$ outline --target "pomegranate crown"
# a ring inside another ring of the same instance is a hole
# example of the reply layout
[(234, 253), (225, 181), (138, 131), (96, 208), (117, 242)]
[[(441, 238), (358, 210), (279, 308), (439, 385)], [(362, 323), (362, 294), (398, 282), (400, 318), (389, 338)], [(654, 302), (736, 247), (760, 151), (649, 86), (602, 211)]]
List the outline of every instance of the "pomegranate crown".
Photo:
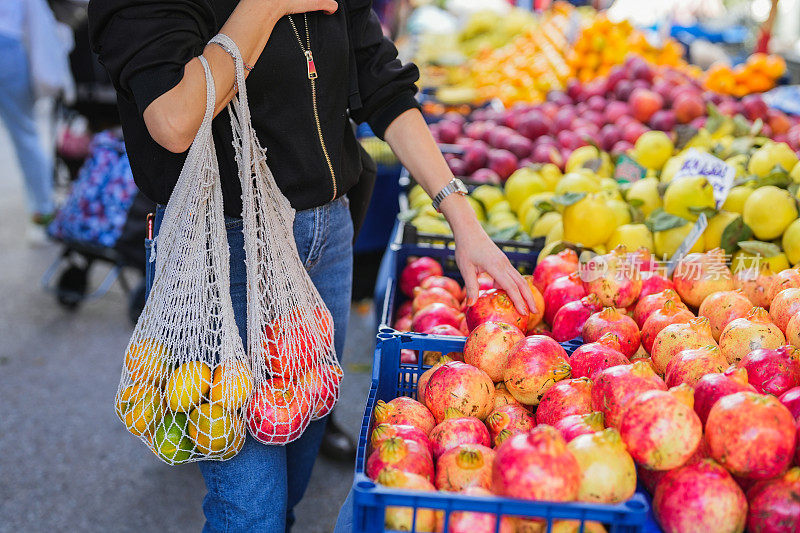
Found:
[(593, 428), (598, 428), (598, 431), (604, 427), (604, 415), (602, 411), (594, 411), (594, 412), (583, 415), (582, 419), (584, 423)]
[(498, 433), (495, 437), (495, 446), (498, 447), (512, 436), (514, 434), (508, 429), (504, 429)]
[(747, 313), (746, 318), (751, 321), (755, 322), (766, 323), (771, 323), (771, 319), (767, 311), (762, 307), (755, 306)]
[(444, 420), (451, 419), (464, 418), (466, 415), (460, 410), (454, 407), (448, 407), (445, 411), (444, 416)]
[(602, 335), (596, 342), (597, 343), (620, 351), (620, 346), (619, 339), (618, 335), (612, 332), (609, 332)]
[(391, 487), (396, 487), (405, 484), (407, 477), (405, 473), (398, 469), (390, 467), (384, 467), (378, 474), (376, 480), (379, 484)]
[(642, 360), (637, 360), (630, 365), (630, 372), (636, 376), (645, 377), (652, 377), (656, 376), (655, 372), (649, 362)]
[(379, 447), (379, 455), (382, 461), (388, 463), (394, 463), (403, 459), (409, 453), (409, 447), (407, 442), (400, 437), (395, 436), (387, 439), (382, 442)]
[(471, 470), (481, 468), (485, 463), (482, 451), (474, 447), (466, 445), (462, 445), (456, 457), (456, 464), (461, 468)]
[(592, 434), (592, 438), (598, 441), (603, 442), (615, 445), (620, 445), (624, 446), (622, 441), (621, 436), (618, 430), (614, 428), (609, 428)]
[(677, 400), (690, 408), (694, 408), (694, 391), (693, 387), (685, 383), (683, 383), (671, 388), (667, 391)]

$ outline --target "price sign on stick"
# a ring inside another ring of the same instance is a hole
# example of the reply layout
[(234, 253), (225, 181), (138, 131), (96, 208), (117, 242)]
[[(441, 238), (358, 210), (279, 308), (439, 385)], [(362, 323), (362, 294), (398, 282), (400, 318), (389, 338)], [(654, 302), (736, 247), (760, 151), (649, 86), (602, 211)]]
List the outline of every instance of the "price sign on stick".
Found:
[(671, 277), (677, 265), (687, 254), (702, 235), (708, 225), (708, 220), (705, 213), (701, 213), (693, 227), (687, 236), (672, 256), (667, 269), (667, 274)]
[(692, 148), (688, 151), (680, 169), (676, 173), (673, 179), (676, 180), (681, 178), (700, 175), (705, 177), (712, 186), (716, 207), (719, 209), (724, 202), (733, 185), (733, 183), (736, 172), (735, 168), (719, 158)]

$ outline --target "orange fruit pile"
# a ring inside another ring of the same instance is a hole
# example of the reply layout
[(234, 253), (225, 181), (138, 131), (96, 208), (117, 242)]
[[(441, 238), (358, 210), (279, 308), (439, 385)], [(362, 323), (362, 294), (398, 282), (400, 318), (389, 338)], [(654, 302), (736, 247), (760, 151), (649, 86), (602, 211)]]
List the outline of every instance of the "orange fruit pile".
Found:
[(725, 63), (716, 63), (707, 70), (703, 79), (704, 88), (721, 93), (741, 97), (751, 93), (762, 92), (769, 90), (774, 87), (777, 81), (786, 72), (786, 65), (784, 60), (781, 56), (755, 53), (749, 57), (745, 63), (732, 67)]

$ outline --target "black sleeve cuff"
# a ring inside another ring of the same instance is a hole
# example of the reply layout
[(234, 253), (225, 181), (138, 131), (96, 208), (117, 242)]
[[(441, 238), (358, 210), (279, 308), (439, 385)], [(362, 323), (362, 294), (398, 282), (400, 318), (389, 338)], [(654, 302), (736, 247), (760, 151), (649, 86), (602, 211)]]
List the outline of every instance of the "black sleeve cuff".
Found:
[(373, 132), (378, 138), (383, 140), (385, 135), (386, 130), (389, 126), (396, 118), (407, 110), (415, 108), (420, 109), (420, 105), (415, 98), (413, 90), (408, 90), (403, 92), (386, 104), (376, 110), (367, 120), (368, 123)]
[(129, 80), (129, 86), (140, 114), (143, 114), (145, 109), (156, 99), (176, 86), (182, 80), (184, 73), (184, 65), (177, 68), (173, 65), (164, 65), (160, 67), (154, 67), (147, 70), (136, 73)]

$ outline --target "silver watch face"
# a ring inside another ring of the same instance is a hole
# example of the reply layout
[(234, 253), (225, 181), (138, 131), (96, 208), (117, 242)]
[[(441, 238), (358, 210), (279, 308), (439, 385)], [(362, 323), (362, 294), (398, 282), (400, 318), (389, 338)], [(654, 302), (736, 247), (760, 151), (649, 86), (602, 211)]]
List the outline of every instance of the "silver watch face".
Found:
[(465, 195), (469, 192), (466, 186), (463, 182), (463, 181), (457, 178), (453, 178), (453, 183), (455, 186), (455, 192), (457, 192)]

